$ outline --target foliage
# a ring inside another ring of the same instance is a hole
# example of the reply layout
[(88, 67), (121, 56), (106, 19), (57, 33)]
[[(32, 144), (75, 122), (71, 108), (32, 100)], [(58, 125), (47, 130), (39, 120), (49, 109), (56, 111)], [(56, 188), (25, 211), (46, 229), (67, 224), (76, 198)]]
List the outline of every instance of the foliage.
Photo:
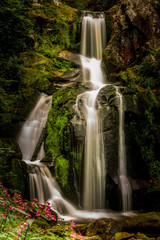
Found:
[(87, 9), (97, 11), (104, 11), (110, 8), (118, 2), (115, 0), (97, 0), (94, 2), (91, 0), (85, 0), (87, 1), (81, 0), (76, 1), (70, 0), (65, 0), (65, 3), (72, 7), (77, 8), (79, 11)]
[(12, 198), (6, 189), (4, 188), (2, 184), (0, 184), (0, 239), (19, 239), (23, 240), (44, 239), (65, 239), (67, 240), (75, 238), (81, 239), (83, 238), (72, 229), (75, 225), (74, 220), (69, 223), (65, 223), (63, 219), (61, 219), (62, 223), (57, 223), (57, 219), (54, 215), (51, 208), (50, 203), (43, 204), (39, 203), (37, 199), (35, 199), (31, 202), (25, 201), (22, 199), (22, 195), (15, 193)]
[(70, 62), (60, 59), (58, 55), (60, 51), (66, 48), (73, 48), (76, 46), (77, 34), (80, 31), (79, 20), (77, 12), (63, 3), (58, 6), (52, 1), (42, 1), (41, 4), (35, 5), (29, 0), (6, 0), (1, 4), (0, 11), (1, 15), (0, 20), (1, 27), (0, 34), (0, 47), (1, 45), (0, 54), (1, 59), (0, 66), (0, 70), (1, 74), (0, 79), (0, 111), (1, 109), (0, 119), (1, 136), (10, 136), (11, 131), (17, 122), (23, 119), (27, 111), (24, 111), (24, 106), (28, 110), (38, 90), (39, 91), (51, 94), (57, 90), (54, 83), (59, 77), (61, 75), (69, 69), (73, 70), (75, 66)]
[(26, 186), (27, 180), (27, 178), (23, 171), (23, 164), (21, 160), (22, 156), (19, 148), (17, 143), (12, 139), (0, 139), (0, 181), (4, 183), (6, 187), (15, 191), (22, 193), (26, 195), (28, 194)]
[[(156, 142), (157, 120), (156, 122), (157, 109), (156, 107), (157, 103), (154, 98), (152, 99), (148, 97), (148, 93), (147, 92), (144, 96), (144, 100), (142, 101), (147, 101), (145, 105), (145, 108), (143, 113), (136, 121), (134, 120), (133, 119), (130, 123), (130, 130), (136, 141), (140, 149), (142, 159), (145, 161), (148, 166), (150, 174), (151, 179), (155, 179), (159, 182), (157, 183), (160, 184), (160, 174), (159, 176), (160, 170), (160, 165), (158, 160), (158, 156), (156, 152), (157, 145)], [(152, 97), (152, 92), (151, 95)]]

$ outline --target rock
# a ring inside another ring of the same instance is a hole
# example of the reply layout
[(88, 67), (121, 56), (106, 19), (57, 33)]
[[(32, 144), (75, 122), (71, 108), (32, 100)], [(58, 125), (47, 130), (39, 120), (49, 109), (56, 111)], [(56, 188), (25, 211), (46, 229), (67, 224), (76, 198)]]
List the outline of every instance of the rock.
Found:
[[(83, 239), (88, 240), (102, 240), (102, 238), (98, 236), (93, 236), (91, 237), (83, 237)], [(81, 239), (81, 238), (80, 237), (80, 239)]]
[(158, 48), (160, 45), (160, 40), (159, 42), (160, 34), (160, 19), (157, 13), (150, 2), (147, 0), (137, 0), (136, 2), (133, 0), (124, 0), (124, 6), (126, 9), (125, 11), (132, 24), (142, 31), (147, 38), (147, 44), (153, 49)]
[(139, 239), (145, 240), (149, 238), (144, 234), (139, 232), (137, 233), (136, 234), (136, 238)]
[(122, 0), (120, 6), (121, 7), (114, 8), (114, 11), (110, 10), (108, 13), (112, 20), (112, 24), (114, 31), (113, 37), (108, 44), (104, 52), (103, 57), (105, 63), (110, 73), (117, 72), (123, 69), (125, 69), (140, 58), (141, 58), (144, 53), (148, 48), (153, 49), (159, 48), (160, 44), (159, 37), (160, 39), (160, 18), (153, 6), (148, 0), (137, 0), (136, 2), (133, 0)]
[(61, 58), (65, 59), (66, 60), (71, 61), (78, 65), (81, 65), (80, 55), (78, 54), (73, 53), (67, 50), (64, 50), (60, 52), (58, 56)]
[(1, 153), (0, 160), (0, 182), (2, 182), (4, 186), (4, 187), (8, 188), (11, 192), (19, 191), (23, 196), (24, 197), (28, 197), (29, 195), (28, 191), (29, 181), (28, 176), (27, 172), (26, 174), (27, 168), (25, 163), (21, 161), (22, 157), (22, 154), (20, 149), (18, 145), (15, 141), (14, 139), (7, 139), (1, 138), (0, 141), (0, 149)]
[(160, 213), (158, 212), (149, 212), (151, 213), (147, 213), (132, 217), (129, 219), (122, 225), (121, 230), (122, 231), (126, 231), (130, 233), (134, 233), (141, 232), (145, 234), (160, 234)]
[(88, 225), (86, 224), (76, 224), (74, 228), (74, 229), (78, 234), (82, 234), (82, 236), (86, 235), (87, 231), (87, 229)]
[(88, 225), (87, 232), (87, 236), (93, 236), (97, 235), (99, 236), (103, 239), (109, 239), (113, 236), (112, 235), (114, 224), (114, 220), (109, 218), (108, 219), (106, 218), (100, 218), (102, 219), (98, 219), (92, 222)]
[(115, 240), (129, 239), (132, 239), (130, 238), (135, 237), (135, 235), (131, 233), (125, 232), (119, 232), (115, 234), (114, 239)]

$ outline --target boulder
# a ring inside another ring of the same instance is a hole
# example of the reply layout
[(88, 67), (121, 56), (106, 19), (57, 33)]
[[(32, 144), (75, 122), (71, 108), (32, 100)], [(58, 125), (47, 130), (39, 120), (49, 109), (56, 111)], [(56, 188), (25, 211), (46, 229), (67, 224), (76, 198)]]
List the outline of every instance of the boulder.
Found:
[(134, 234), (126, 232), (119, 232), (115, 234), (114, 239), (114, 240), (118, 240), (127, 239), (125, 240), (133, 238), (136, 236)]
[(129, 219), (122, 225), (121, 230), (121, 231), (125, 231), (130, 233), (134, 233), (141, 232), (145, 234), (150, 234), (150, 236), (153, 235), (153, 236), (158, 235), (157, 238), (160, 234), (160, 213), (158, 212), (151, 212), (147, 213), (139, 215), (132, 217)]
[(78, 65), (81, 65), (80, 56), (81, 55), (77, 54), (71, 52), (67, 50), (64, 50), (60, 52), (58, 56), (59, 57), (64, 59), (68, 61), (71, 61)]
[(114, 224), (114, 220), (109, 218), (108, 219), (106, 218), (100, 218), (102, 219), (98, 219), (92, 222), (88, 225), (87, 232), (87, 236), (91, 237), (92, 236), (98, 235), (99, 236), (103, 239), (109, 239), (107, 240), (111, 239), (113, 231)]

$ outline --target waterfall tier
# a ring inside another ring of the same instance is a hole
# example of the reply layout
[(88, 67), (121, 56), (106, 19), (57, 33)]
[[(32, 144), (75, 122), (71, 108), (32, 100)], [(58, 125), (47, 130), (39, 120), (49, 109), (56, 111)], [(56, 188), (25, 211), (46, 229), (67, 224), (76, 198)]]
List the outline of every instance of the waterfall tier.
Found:
[[(104, 78), (102, 70), (101, 65), (102, 52), (105, 45), (105, 20), (103, 14), (94, 14), (89, 13), (85, 13), (82, 18), (82, 40), (81, 57), (83, 76), (83, 81), (87, 82), (88, 81), (92, 83), (92, 90), (85, 92), (77, 97), (77, 103), (76, 105), (77, 115), (82, 111), (86, 124), (86, 128), (84, 162), (84, 174), (83, 197), (83, 208), (90, 210), (97, 209), (101, 209), (105, 208), (105, 181), (106, 177), (105, 166), (104, 152), (103, 137), (101, 127), (101, 123), (98, 114), (98, 110), (96, 104), (96, 99), (98, 94), (100, 90), (104, 85)], [(77, 108), (81, 105), (80, 109)], [(80, 101), (82, 104), (79, 104)]]

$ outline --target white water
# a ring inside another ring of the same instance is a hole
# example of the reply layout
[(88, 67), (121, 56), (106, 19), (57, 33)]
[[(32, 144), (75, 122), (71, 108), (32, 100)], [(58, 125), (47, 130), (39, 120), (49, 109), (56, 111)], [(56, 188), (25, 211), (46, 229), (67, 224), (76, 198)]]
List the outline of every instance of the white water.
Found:
[(50, 107), (51, 101), (51, 96), (48, 96), (44, 94), (42, 94), (34, 108), (31, 112), (29, 116), (22, 127), (18, 137), (18, 142), (20, 147), (23, 154), (23, 160), (31, 160), (33, 154), (41, 134), (42, 130), (45, 126), (48, 114), (48, 111)]
[(132, 192), (130, 184), (127, 176), (126, 153), (125, 143), (124, 124), (124, 108), (123, 97), (121, 93), (119, 92), (117, 86), (116, 89), (116, 93), (118, 97), (119, 101), (119, 178), (121, 191), (122, 199), (122, 206), (123, 212), (126, 212), (131, 211), (132, 201)]
[[(82, 47), (81, 52), (82, 54), (81, 59), (83, 74), (83, 78), (85, 82), (89, 81), (92, 85), (92, 90), (84, 93), (78, 96), (76, 105), (77, 113), (80, 117), (80, 112), (82, 112), (85, 119), (86, 125), (85, 147), (84, 166), (84, 174), (83, 197), (83, 208), (88, 210), (99, 209), (105, 209), (105, 183), (106, 175), (105, 168), (104, 149), (103, 138), (100, 121), (98, 116), (98, 112), (96, 104), (96, 99), (98, 94), (100, 90), (104, 85), (104, 79), (102, 70), (101, 65), (102, 51), (105, 45), (105, 38), (106, 34), (105, 29), (105, 20), (102, 14), (95, 18), (93, 15), (87, 14), (87, 16), (83, 16), (82, 21)], [(84, 103), (82, 105), (78, 102)], [(81, 105), (81, 109), (78, 108)]]

